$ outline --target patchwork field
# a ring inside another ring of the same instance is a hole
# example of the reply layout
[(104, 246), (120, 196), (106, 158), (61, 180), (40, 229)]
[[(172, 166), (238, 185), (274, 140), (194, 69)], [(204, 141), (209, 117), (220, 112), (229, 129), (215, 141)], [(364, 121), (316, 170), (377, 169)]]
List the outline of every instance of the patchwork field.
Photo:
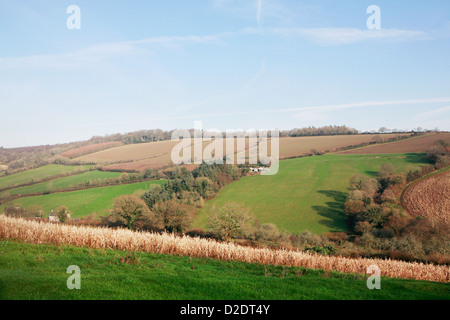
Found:
[(69, 174), (80, 173), (89, 170), (90, 166), (75, 166), (53, 165), (48, 165), (39, 168), (17, 173), (10, 175), (0, 177), (0, 189), (8, 188), (29, 183), (38, 182), (39, 180), (48, 179), (52, 177)]
[(209, 208), (214, 205), (220, 206), (229, 201), (237, 202), (249, 207), (261, 223), (272, 223), (293, 233), (297, 234), (307, 230), (319, 234), (335, 231), (347, 231), (346, 221), (343, 210), (350, 180), (352, 176), (359, 173), (374, 176), (383, 163), (392, 163), (400, 172), (428, 163), (424, 154), (370, 155), (341, 155), (329, 154), (322, 156), (308, 157), (285, 160), (280, 161), (280, 168), (278, 174), (273, 176), (263, 176), (259, 175), (242, 178), (241, 180), (231, 183), (220, 191), (216, 198), (207, 202), (198, 215), (195, 221), (195, 227), (207, 228), (208, 217), (207, 213)]
[(348, 135), (326, 136), (300, 137), (286, 137), (280, 139), (280, 159), (299, 156), (310, 153), (314, 149), (320, 152), (333, 152), (341, 148), (364, 143), (368, 143), (376, 141), (379, 139), (385, 140), (401, 136), (407, 136), (410, 134), (385, 134), (381, 135), (377, 134), (366, 134), (362, 135)]
[[(89, 162), (107, 165), (104, 169), (111, 170), (133, 170), (142, 171), (148, 168), (157, 169), (169, 166), (171, 162), (171, 154), (173, 147), (177, 145), (178, 141), (160, 141), (140, 144), (127, 145), (96, 152), (74, 159), (74, 161)], [(380, 139), (386, 140), (394, 137), (409, 135), (409, 134), (366, 134), (362, 135), (328, 136), (300, 137), (284, 137), (279, 139), (280, 149), (280, 159), (286, 158), (302, 156), (309, 154), (314, 150), (321, 152), (332, 152), (344, 147), (373, 142)], [(248, 138), (245, 144), (244, 151), (238, 151), (236, 140), (234, 146), (235, 162), (238, 157), (248, 158), (249, 150), (253, 150), (255, 146), (249, 144)], [(203, 151), (208, 145), (212, 142), (203, 142)], [(224, 139), (223, 150), (225, 155), (226, 149)], [(194, 156), (190, 159), (194, 160)]]
[(414, 183), (408, 188), (403, 196), (403, 204), (408, 212), (413, 216), (434, 219), (446, 223), (450, 223), (449, 217), (450, 215), (450, 169), (441, 173), (431, 175), (430, 177), (420, 180)]
[(339, 152), (339, 154), (374, 154), (397, 153), (421, 153), (426, 152), (436, 142), (442, 140), (450, 144), (450, 133), (433, 133), (422, 136), (415, 137), (410, 139), (382, 144), (369, 146), (351, 150), (343, 151)]
[(116, 141), (111, 141), (113, 142), (108, 142), (89, 145), (73, 149), (71, 149), (62, 153), (61, 155), (65, 157), (72, 158), (78, 157), (100, 151), (123, 145), (123, 143)]
[(79, 174), (48, 181), (46, 182), (34, 184), (29, 186), (10, 189), (0, 194), (1, 195), (7, 193), (10, 195), (23, 194), (28, 194), (51, 191), (65, 189), (91, 181), (98, 180), (102, 181), (106, 179), (118, 177), (122, 174), (118, 172), (88, 171)]
[[(41, 205), (47, 215), (54, 209), (61, 205), (66, 205), (72, 213), (72, 218), (78, 218), (87, 216), (95, 213), (97, 217), (104, 215), (112, 207), (114, 199), (122, 195), (133, 194), (139, 191), (145, 191), (149, 189), (151, 184), (163, 184), (166, 180), (160, 180), (156, 181), (149, 181), (138, 183), (87, 189), (78, 191), (51, 194), (47, 195), (26, 197), (15, 200), (13, 203), (21, 205), (26, 208), (32, 205)], [(1, 212), (6, 205), (1, 205), (0, 210)]]
[(129, 162), (162, 156), (162, 155), (169, 154), (178, 141), (162, 141), (138, 144), (133, 144), (121, 146), (93, 153), (73, 159), (76, 161), (92, 162), (101, 164), (119, 162)]

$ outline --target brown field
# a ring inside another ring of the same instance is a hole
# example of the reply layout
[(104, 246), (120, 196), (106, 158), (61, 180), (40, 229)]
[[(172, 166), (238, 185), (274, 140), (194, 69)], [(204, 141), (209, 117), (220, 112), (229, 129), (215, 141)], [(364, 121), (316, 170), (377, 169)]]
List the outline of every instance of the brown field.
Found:
[[(133, 170), (142, 171), (148, 168), (156, 169), (166, 167), (171, 165), (171, 152), (173, 147), (179, 143), (176, 141), (163, 141), (140, 144), (127, 145), (89, 154), (75, 159), (77, 161), (91, 162), (106, 165), (105, 170)], [(309, 154), (314, 150), (321, 152), (332, 152), (344, 147), (372, 142), (378, 139), (388, 139), (410, 134), (367, 134), (363, 135), (325, 136), (303, 137), (286, 137), (280, 138), (280, 159), (303, 156)], [(237, 142), (235, 139), (235, 162), (239, 156), (248, 159), (249, 150), (254, 150), (255, 146), (250, 146), (247, 138), (244, 151), (237, 152)], [(211, 143), (212, 142), (203, 142), (203, 149)], [(224, 154), (226, 151), (224, 140)], [(271, 147), (269, 142), (268, 150)]]
[(418, 181), (414, 183), (408, 188), (403, 196), (403, 204), (405, 208), (411, 215), (416, 217), (419, 216), (425, 218), (435, 219), (441, 222), (450, 223), (450, 170), (446, 171)]
[(446, 141), (450, 144), (450, 133), (432, 133), (400, 141), (388, 143), (369, 146), (357, 149), (350, 150), (339, 152), (339, 154), (375, 154), (398, 153), (423, 153), (427, 151), (436, 141), (442, 140)]
[(309, 153), (314, 149), (320, 152), (333, 152), (341, 148), (353, 145), (372, 142), (379, 138), (385, 140), (401, 136), (410, 135), (408, 134), (386, 134), (382, 135), (376, 134), (366, 134), (362, 135), (352, 135), (330, 136), (299, 137), (289, 137), (280, 139), (280, 159), (299, 156)]
[[(385, 140), (402, 136), (408, 136), (411, 134), (365, 134), (363, 135), (347, 135), (325, 136), (297, 137), (283, 137), (279, 139), (279, 155), (281, 159), (304, 156), (312, 153), (312, 149), (323, 153), (334, 152), (341, 148), (377, 141), (378, 139)], [(268, 148), (270, 152), (270, 142)], [(246, 152), (246, 156), (248, 156), (248, 152)], [(239, 156), (243, 154), (240, 152)]]
[(146, 159), (157, 157), (170, 153), (172, 149), (178, 142), (168, 140), (170, 141), (162, 141), (138, 144), (132, 144), (114, 148), (90, 154), (74, 159), (76, 161), (94, 162), (95, 163), (102, 164), (122, 162), (129, 162)]
[(181, 237), (170, 234), (159, 234), (144, 232), (134, 232), (130, 230), (71, 226), (62, 224), (56, 224), (12, 218), (0, 214), (0, 239), (5, 240), (12, 239), (38, 244), (52, 244), (56, 245), (67, 244), (81, 247), (86, 246), (93, 248), (149, 252), (160, 254), (168, 254), (216, 259), (230, 261), (240, 261), (248, 263), (253, 263), (302, 267), (347, 273), (366, 274), (368, 265), (377, 265), (381, 270), (382, 275), (388, 277), (444, 282), (449, 282), (450, 276), (450, 267), (390, 260), (358, 258), (348, 258), (307, 253), (299, 251), (278, 250), (244, 247), (231, 243), (218, 242), (208, 239), (193, 238), (185, 236)]
[(80, 157), (86, 155), (100, 151), (116, 147), (122, 146), (124, 144), (123, 143), (116, 141), (111, 141), (113, 142), (108, 142), (96, 144), (89, 145), (69, 150), (62, 153), (61, 155), (65, 157), (72, 158)]
[[(119, 148), (108, 150), (77, 159), (75, 160), (88, 161), (92, 161), (100, 164), (110, 162), (121, 162), (114, 164), (108, 165), (103, 168), (106, 170), (131, 170), (142, 171), (146, 169), (159, 169), (171, 166), (171, 154), (172, 148), (179, 142), (175, 141), (165, 141), (164, 145), (155, 146), (154, 143), (150, 143), (139, 145), (135, 145), (123, 146)], [(204, 150), (212, 142), (203, 142), (202, 150)], [(191, 161), (194, 161), (194, 148), (192, 143), (191, 156)], [(247, 138), (245, 148), (248, 157), (248, 151), (250, 147)], [(235, 138), (234, 146), (235, 150), (237, 150), (237, 142)], [(224, 139), (223, 144), (223, 149), (225, 153), (226, 148)], [(123, 155), (126, 151), (127, 156)], [(235, 160), (237, 155), (235, 151)]]

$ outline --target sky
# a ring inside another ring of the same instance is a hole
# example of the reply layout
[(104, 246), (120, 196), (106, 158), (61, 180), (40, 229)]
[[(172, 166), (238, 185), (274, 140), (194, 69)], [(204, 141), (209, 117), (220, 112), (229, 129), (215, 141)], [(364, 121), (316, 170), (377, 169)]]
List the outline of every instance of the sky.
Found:
[[(94, 1), (76, 0), (0, 0), (0, 145), (6, 148), (87, 140), (93, 136), (160, 128), (165, 130), (194, 128), (194, 121), (202, 121), (204, 129), (226, 130), (231, 129), (287, 129), (311, 126), (346, 125), (362, 131), (377, 130), (381, 127), (403, 130), (421, 128), (450, 130), (450, 0), (413, 1), (371, 0), (312, 0), (308, 1), (290, 0), (98, 0)], [(367, 8), (376, 4), (380, 10), (380, 29), (369, 29), (367, 21), (373, 22)], [(74, 20), (74, 12), (66, 9), (75, 4), (80, 10), (79, 20)], [(77, 21), (80, 28), (68, 28)]]

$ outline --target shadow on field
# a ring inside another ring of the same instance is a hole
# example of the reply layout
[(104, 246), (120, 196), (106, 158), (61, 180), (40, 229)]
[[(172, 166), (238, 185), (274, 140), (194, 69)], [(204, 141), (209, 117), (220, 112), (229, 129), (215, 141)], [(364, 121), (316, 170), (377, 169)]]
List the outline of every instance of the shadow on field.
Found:
[(405, 154), (407, 162), (412, 163), (418, 164), (429, 163), (431, 164), (432, 162), (428, 159), (426, 154), (425, 153), (421, 154), (413, 153), (407, 153)]
[(317, 192), (323, 194), (335, 201), (325, 202), (326, 206), (311, 206), (320, 215), (325, 218), (319, 221), (320, 224), (324, 225), (329, 228), (333, 232), (341, 232), (347, 230), (346, 218), (344, 212), (344, 204), (346, 200), (347, 194), (343, 192), (339, 191), (331, 190), (320, 190)]

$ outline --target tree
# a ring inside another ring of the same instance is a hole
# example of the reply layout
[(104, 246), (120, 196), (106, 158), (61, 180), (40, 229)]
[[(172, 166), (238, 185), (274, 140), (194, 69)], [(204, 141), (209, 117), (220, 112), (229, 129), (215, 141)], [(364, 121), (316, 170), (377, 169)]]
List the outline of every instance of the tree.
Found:
[(134, 230), (139, 222), (150, 217), (151, 213), (144, 201), (138, 197), (134, 195), (125, 195), (115, 199), (114, 203), (113, 214), (118, 216), (124, 221), (124, 225), (129, 228)]
[(392, 175), (395, 173), (396, 169), (391, 163), (384, 163), (381, 167), (377, 174), (380, 177), (387, 177)]
[(20, 218), (18, 217), (22, 217), (25, 211), (23, 207), (19, 205), (11, 203), (10, 203), (6, 205), (4, 209), (4, 213), (6, 216)]
[(43, 210), (42, 206), (38, 205), (32, 205), (26, 209), (26, 216), (32, 218), (39, 217), (37, 218), (42, 218), (43, 214)]
[(63, 205), (56, 208), (54, 212), (55, 214), (58, 218), (61, 223), (67, 222), (66, 221), (70, 216), (70, 212), (68, 208), (68, 207)]
[(155, 225), (159, 228), (169, 232), (178, 232), (180, 233), (186, 231), (191, 225), (193, 220), (193, 216), (195, 211), (195, 206), (178, 202), (177, 200), (167, 200), (169, 201), (160, 202), (156, 203), (153, 208)]
[(378, 131), (383, 134), (384, 133), (385, 133), (389, 130), (385, 127), (381, 127)]
[(126, 182), (130, 180), (130, 178), (128, 174), (128, 173), (125, 172), (121, 174), (119, 179), (121, 179), (119, 180), (123, 183)]
[(215, 206), (211, 209), (209, 214), (210, 216), (209, 223), (213, 230), (219, 234), (223, 239), (229, 241), (234, 236), (241, 234), (246, 234), (250, 232), (256, 219), (251, 214), (249, 209), (240, 204), (233, 202), (227, 202), (224, 206), (220, 207)]

